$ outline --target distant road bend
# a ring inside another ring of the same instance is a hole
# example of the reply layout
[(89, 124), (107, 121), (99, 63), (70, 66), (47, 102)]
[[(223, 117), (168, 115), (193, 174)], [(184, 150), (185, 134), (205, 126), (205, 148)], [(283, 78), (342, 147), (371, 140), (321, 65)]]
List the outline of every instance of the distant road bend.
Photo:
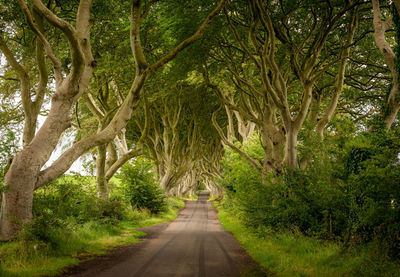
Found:
[[(216, 211), (208, 200), (209, 192), (201, 192), (198, 201), (187, 201), (186, 207), (175, 220), (143, 243), (139, 244), (133, 253), (126, 255), (119, 254), (112, 263), (102, 265), (101, 260), (96, 267), (96, 259), (92, 261), (90, 267), (81, 269), (71, 276), (122, 277), (147, 277), (192, 276), (206, 277), (239, 276), (250, 268), (252, 272), (258, 266), (246, 253), (234, 237), (223, 229), (218, 220)], [(253, 274), (245, 276), (266, 276), (258, 269)]]

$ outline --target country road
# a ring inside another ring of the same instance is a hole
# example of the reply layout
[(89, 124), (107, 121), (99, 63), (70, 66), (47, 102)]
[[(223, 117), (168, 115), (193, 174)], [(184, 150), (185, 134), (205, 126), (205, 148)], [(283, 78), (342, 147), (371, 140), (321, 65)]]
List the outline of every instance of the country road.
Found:
[(72, 274), (63, 275), (78, 277), (90, 276), (103, 277), (120, 277), (128, 276), (132, 277), (180, 276), (220, 277), (225, 276), (266, 276), (257, 265), (247, 254), (233, 236), (224, 230), (218, 220), (216, 211), (208, 200), (209, 194), (204, 192), (199, 195), (198, 201), (187, 201), (186, 207), (172, 223), (162, 230), (156, 230), (154, 234), (144, 242), (136, 245), (131, 251), (127, 250), (129, 254), (119, 253), (112, 262), (108, 260), (103, 263), (99, 260), (96, 267), (96, 259), (92, 261), (87, 268), (83, 267)]

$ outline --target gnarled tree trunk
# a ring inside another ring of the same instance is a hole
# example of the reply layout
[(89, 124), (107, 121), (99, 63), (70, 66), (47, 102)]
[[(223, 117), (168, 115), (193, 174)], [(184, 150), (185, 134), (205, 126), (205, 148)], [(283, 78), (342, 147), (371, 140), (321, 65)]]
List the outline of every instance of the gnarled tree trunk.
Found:
[[(376, 44), (381, 52), (391, 72), (392, 76), (392, 87), (388, 98), (386, 102), (386, 106), (385, 117), (384, 122), (387, 129), (391, 127), (395, 120), (400, 109), (399, 92), (400, 94), (399, 85), (399, 73), (396, 67), (395, 63), (396, 55), (387, 41), (385, 37), (385, 33), (389, 28), (392, 23), (392, 16), (390, 16), (385, 20), (383, 22), (379, 4), (379, 0), (372, 0), (373, 8), (373, 12), (374, 36)], [(394, 1), (396, 10), (395, 12), (400, 13), (399, 9), (399, 5), (398, 1)]]
[(31, 1), (38, 13), (54, 26), (62, 31), (69, 42), (72, 64), (70, 73), (64, 78), (61, 68), (61, 63), (55, 56), (48, 41), (40, 30), (35, 24), (25, 1), (19, 0), (29, 26), (43, 44), (47, 55), (52, 60), (56, 84), (56, 91), (52, 98), (51, 110), (43, 125), (29, 144), (22, 149), (15, 157), (5, 177), (4, 182), (6, 189), (3, 195), (0, 217), (0, 240), (9, 240), (23, 228), (24, 224), (30, 221), (32, 217), (32, 202), (34, 189), (47, 184), (68, 170), (74, 161), (91, 148), (111, 142), (121, 129), (125, 127), (138, 103), (141, 97), (142, 88), (149, 75), (173, 59), (181, 51), (195, 41), (199, 39), (211, 21), (220, 11), (225, 4), (225, 0), (221, 0), (215, 10), (210, 13), (196, 32), (173, 49), (169, 53), (154, 64), (149, 67), (145, 59), (139, 36), (140, 24), (143, 19), (141, 12), (141, 0), (133, 0), (131, 7), (131, 44), (132, 52), (136, 62), (136, 75), (128, 95), (125, 100), (108, 125), (101, 132), (77, 142), (47, 169), (42, 170), (43, 165), (48, 161), (58, 142), (62, 133), (70, 126), (70, 110), (87, 87), (96, 64), (92, 58), (90, 43), (90, 11), (93, 0), (80, 0), (75, 29), (71, 24), (58, 17), (52, 12), (39, 0)]

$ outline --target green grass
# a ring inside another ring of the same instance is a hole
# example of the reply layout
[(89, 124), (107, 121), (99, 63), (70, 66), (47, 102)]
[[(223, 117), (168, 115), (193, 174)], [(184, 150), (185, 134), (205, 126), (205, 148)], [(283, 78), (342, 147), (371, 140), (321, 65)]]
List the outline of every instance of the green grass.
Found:
[(261, 237), (242, 224), (240, 220), (232, 215), (228, 210), (218, 207), (220, 220), (225, 229), (232, 232), (249, 254), (264, 267), (278, 276), (390, 276), (400, 276), (400, 266), (399, 262), (391, 261), (377, 253), (372, 245), (355, 248), (349, 250), (343, 253), (341, 246), (337, 243), (324, 241), (302, 235), (289, 233), (277, 233), (270, 231)]
[(66, 229), (60, 228), (54, 228), (50, 234), (51, 243), (21, 240), (4, 243), (0, 243), (0, 276), (4, 277), (25, 276), (53, 276), (59, 274), (67, 266), (78, 264), (80, 261), (93, 258), (96, 255), (105, 254), (112, 247), (129, 243), (138, 243), (141, 236), (146, 235), (142, 232), (136, 231), (133, 229), (142, 227), (149, 226), (173, 220), (177, 215), (178, 210), (183, 208), (184, 204), (183, 200), (175, 198), (168, 198), (168, 211), (157, 215), (152, 215), (145, 211), (133, 211), (130, 216), (130, 220), (122, 221), (115, 225), (110, 224), (108, 225), (95, 222), (89, 222), (82, 225), (73, 225)]

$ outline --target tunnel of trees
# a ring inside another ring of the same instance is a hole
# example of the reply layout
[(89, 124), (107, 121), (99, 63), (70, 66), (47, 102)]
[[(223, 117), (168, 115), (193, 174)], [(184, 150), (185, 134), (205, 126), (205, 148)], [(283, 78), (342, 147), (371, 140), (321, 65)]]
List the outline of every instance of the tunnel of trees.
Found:
[[(288, 230), (323, 239), (339, 241), (345, 247), (373, 242), (391, 258), (400, 259), (400, 130), (398, 116), (400, 108), (400, 1), (372, 0), (133, 0), (129, 1), (55, 0), (2, 0), (0, 7), (0, 193), (0, 241), (13, 240), (30, 225), (38, 219), (51, 222), (60, 217), (61, 202), (69, 203), (72, 214), (84, 206), (76, 205), (86, 201), (84, 184), (89, 177), (94, 180), (93, 203), (112, 213), (127, 203), (132, 206), (146, 205), (155, 212), (161, 210), (164, 197), (193, 195), (200, 189), (206, 189), (242, 218), (246, 225), (258, 229)], [(77, 160), (79, 164), (78, 174), (68, 171)], [(128, 185), (115, 184), (116, 176)]]

